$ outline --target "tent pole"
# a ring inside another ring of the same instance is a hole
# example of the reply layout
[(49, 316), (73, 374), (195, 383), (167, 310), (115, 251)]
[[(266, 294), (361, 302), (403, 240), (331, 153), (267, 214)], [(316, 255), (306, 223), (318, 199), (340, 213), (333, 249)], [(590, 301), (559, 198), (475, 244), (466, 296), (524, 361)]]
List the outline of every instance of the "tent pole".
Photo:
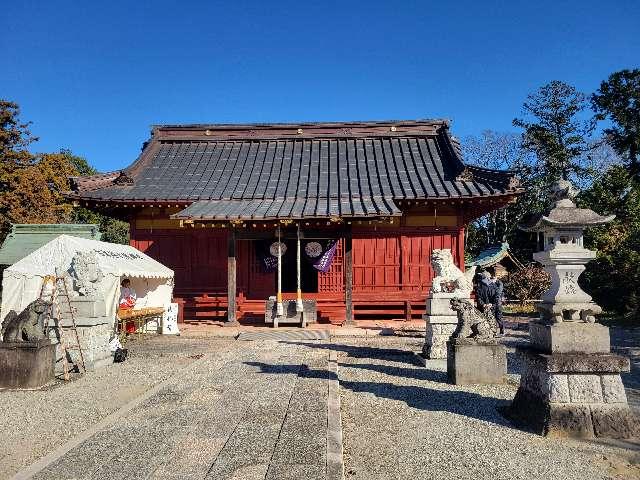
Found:
[(276, 312), (276, 316), (281, 317), (283, 316), (282, 291), (281, 286), (282, 262), (281, 239), (281, 229), (278, 225), (277, 230), (278, 245), (277, 272), (277, 294), (276, 301), (277, 299)]
[(301, 287), (301, 250), (300, 227), (300, 223), (297, 226), (297, 287), (296, 312), (299, 313), (303, 312), (303, 307)]

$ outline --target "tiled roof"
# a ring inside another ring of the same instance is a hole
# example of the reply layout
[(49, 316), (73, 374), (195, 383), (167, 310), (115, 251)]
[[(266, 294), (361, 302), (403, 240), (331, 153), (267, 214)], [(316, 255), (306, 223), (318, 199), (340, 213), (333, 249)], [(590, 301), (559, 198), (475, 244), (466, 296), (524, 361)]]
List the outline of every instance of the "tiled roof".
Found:
[(327, 198), (309, 197), (305, 198), (286, 198), (255, 200), (198, 200), (184, 210), (171, 217), (177, 219), (199, 219), (222, 220), (244, 219), (309, 218), (338, 217), (396, 216), (402, 214), (391, 198), (379, 197), (357, 197)]
[(473, 266), (482, 267), (486, 267), (494, 265), (499, 262), (505, 257), (509, 257), (518, 267), (522, 267), (522, 264), (514, 257), (510, 254), (508, 242), (503, 242), (500, 244), (489, 246), (478, 254), (479, 255), (465, 265), (468, 267)]
[(446, 122), (439, 121), (325, 124), (221, 126), (194, 126), (156, 127), (153, 137), (136, 163), (122, 172), (72, 179), (74, 197), (101, 202), (180, 202), (194, 204), (175, 218), (197, 215), (201, 218), (229, 218), (233, 215), (249, 218), (307, 217), (392, 215), (400, 213), (393, 200), (414, 199), (455, 199), (514, 195), (520, 191), (511, 173), (467, 166), (461, 160), (458, 143), (450, 137)]

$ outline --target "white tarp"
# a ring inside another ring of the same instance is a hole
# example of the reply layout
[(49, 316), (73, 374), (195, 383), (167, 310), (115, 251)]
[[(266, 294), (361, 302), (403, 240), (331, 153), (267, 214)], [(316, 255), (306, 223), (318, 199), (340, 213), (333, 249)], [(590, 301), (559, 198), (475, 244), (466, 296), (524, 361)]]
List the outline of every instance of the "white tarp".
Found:
[(152, 258), (130, 246), (104, 242), (66, 235), (61, 235), (4, 270), (2, 282), (2, 301), (0, 319), (4, 320), (11, 310), (19, 313), (30, 303), (39, 297), (44, 276), (56, 274), (56, 268), (60, 271), (68, 271), (75, 253), (95, 251), (99, 267), (103, 274), (99, 287), (105, 298), (107, 315), (114, 320), (120, 293), (120, 283), (123, 278), (129, 278), (138, 298), (135, 308), (146, 307), (166, 307), (171, 303), (172, 297), (174, 272)]

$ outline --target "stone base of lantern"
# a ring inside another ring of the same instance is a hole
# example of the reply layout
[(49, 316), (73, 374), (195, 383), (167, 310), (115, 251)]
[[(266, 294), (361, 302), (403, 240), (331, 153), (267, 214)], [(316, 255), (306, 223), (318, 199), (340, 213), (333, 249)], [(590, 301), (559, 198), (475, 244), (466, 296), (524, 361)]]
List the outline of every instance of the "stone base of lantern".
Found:
[(531, 322), (529, 326), (530, 340), (532, 347), (542, 352), (565, 353), (570, 353), (578, 351), (581, 353), (610, 353), (610, 340), (609, 329), (603, 325), (594, 323), (580, 322), (564, 322), (552, 324), (547, 324), (540, 322)]
[(602, 309), (598, 305), (591, 301), (585, 302), (577, 301), (579, 302), (540, 302), (536, 303), (536, 308), (540, 314), (543, 321), (550, 322), (560, 323), (564, 321), (580, 321), (590, 323), (595, 322), (595, 315), (602, 314)]
[(612, 438), (630, 438), (640, 433), (640, 423), (628, 406), (625, 391), (619, 373), (629, 371), (629, 359), (609, 353), (575, 354), (562, 353), (544, 354), (525, 349), (527, 364), (525, 372), (522, 376), (520, 386), (508, 412), (513, 419), (533, 429), (536, 433), (552, 436), (569, 436), (585, 438), (601, 437)]

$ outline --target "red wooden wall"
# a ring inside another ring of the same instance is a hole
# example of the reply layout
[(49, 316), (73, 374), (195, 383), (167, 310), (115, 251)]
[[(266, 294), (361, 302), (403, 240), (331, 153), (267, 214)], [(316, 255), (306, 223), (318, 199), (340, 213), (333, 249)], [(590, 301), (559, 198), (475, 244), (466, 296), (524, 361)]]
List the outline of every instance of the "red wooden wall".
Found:
[[(353, 242), (353, 271), (354, 293), (372, 292), (425, 291), (430, 285), (433, 274), (429, 260), (432, 249), (448, 248), (452, 250), (456, 263), (460, 265), (462, 250), (462, 235), (459, 229), (432, 231), (426, 228), (421, 230), (400, 230), (392, 232), (355, 231)], [(226, 292), (226, 251), (227, 233), (223, 230), (156, 230), (132, 230), (131, 245), (151, 256), (174, 270), (176, 274), (176, 291)], [(248, 298), (265, 298), (275, 291), (275, 276), (270, 273), (263, 273), (251, 241), (239, 240), (237, 249), (238, 263), (238, 290)], [(328, 273), (319, 274), (318, 293), (343, 292), (343, 243), (339, 241), (336, 256)]]
[[(450, 248), (458, 265), (463, 264), (463, 229), (455, 227), (400, 227), (378, 231), (353, 228), (353, 298), (355, 303), (368, 303), (397, 300), (423, 300), (433, 277), (430, 261), (431, 250), (439, 248)], [(222, 229), (133, 229), (131, 233), (131, 245), (155, 258), (175, 271), (175, 295), (181, 297), (209, 295), (216, 297), (226, 305), (227, 231)], [(249, 303), (254, 302), (254, 314), (259, 315), (261, 306), (267, 297), (275, 294), (275, 274), (262, 272), (252, 241), (238, 239), (236, 248), (238, 272), (237, 283), (240, 309), (247, 308), (248, 313), (252, 312), (251, 308), (241, 306), (245, 300)], [(318, 294), (308, 294), (307, 298), (315, 298), (319, 301), (333, 302), (334, 314), (340, 316), (343, 306), (343, 242), (339, 241), (335, 258), (328, 273), (319, 273)]]

